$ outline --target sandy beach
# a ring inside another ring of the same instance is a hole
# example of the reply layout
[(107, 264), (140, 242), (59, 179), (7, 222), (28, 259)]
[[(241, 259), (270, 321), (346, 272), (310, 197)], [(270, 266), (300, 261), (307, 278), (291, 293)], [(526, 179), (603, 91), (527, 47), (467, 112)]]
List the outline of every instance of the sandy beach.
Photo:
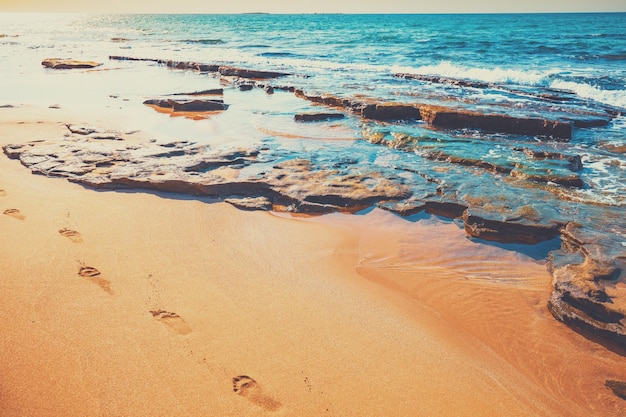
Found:
[[(626, 413), (626, 403), (605, 387), (605, 381), (626, 379), (623, 357), (579, 335), (554, 319), (546, 308), (552, 280), (543, 262), (500, 247), (471, 242), (457, 224), (432, 217), (410, 223), (378, 209), (364, 216), (340, 215), (301, 217), (238, 210), (229, 205), (165, 194), (95, 191), (61, 179), (32, 175), (28, 169), (2, 155), (0, 164), (0, 276), (2, 336), (0, 340), (0, 416), (265, 416), (617, 416)], [(66, 132), (65, 124), (84, 122), (61, 110), (23, 106), (0, 110), (0, 145), (60, 137)]]

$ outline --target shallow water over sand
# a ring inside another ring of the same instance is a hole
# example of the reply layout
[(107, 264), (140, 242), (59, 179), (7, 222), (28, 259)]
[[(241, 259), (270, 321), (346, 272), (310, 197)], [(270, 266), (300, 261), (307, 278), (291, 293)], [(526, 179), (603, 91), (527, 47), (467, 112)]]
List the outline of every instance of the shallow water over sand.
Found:
[(549, 397), (565, 415), (621, 415), (625, 404), (604, 386), (607, 379), (620, 379), (626, 370), (623, 357), (585, 338), (553, 319), (546, 307), (551, 287), (551, 276), (546, 270), (544, 261), (535, 259), (550, 249), (550, 245), (521, 247), (514, 245), (495, 245), (468, 239), (461, 227), (449, 221), (433, 216), (423, 216), (412, 223), (379, 209), (361, 216), (338, 214), (319, 217), (298, 218), (312, 222), (328, 223), (348, 229), (359, 236), (359, 260), (355, 270), (363, 277), (392, 290), (421, 306), (426, 306), (444, 320), (449, 330), (464, 339), (475, 353), (486, 348), (530, 381), (535, 390)]

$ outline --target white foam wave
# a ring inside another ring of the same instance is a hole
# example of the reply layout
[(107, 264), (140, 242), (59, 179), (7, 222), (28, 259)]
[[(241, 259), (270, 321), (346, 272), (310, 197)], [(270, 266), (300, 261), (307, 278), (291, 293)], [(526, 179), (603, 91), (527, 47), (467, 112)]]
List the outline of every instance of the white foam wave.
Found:
[(444, 61), (436, 65), (428, 65), (417, 67), (396, 66), (392, 67), (392, 71), (396, 73), (408, 73), (422, 75), (432, 75), (443, 76), (453, 78), (468, 79), (491, 83), (507, 84), (538, 85), (544, 85), (547, 81), (550, 75), (558, 73), (558, 70), (551, 70), (545, 71), (506, 69), (498, 67), (492, 68), (485, 68), (469, 67), (455, 64), (448, 61)]
[(568, 90), (572, 91), (582, 98), (594, 100), (598, 102), (618, 107), (626, 108), (626, 90), (605, 90), (583, 83), (579, 83), (568, 81), (558, 80), (554, 80), (549, 87), (554, 88)]

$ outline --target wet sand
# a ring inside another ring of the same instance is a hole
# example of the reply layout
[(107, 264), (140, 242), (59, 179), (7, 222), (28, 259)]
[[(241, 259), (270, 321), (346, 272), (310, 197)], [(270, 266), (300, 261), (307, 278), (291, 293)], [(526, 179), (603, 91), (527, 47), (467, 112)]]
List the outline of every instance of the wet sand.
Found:
[[(362, 216), (335, 215), (311, 218), (294, 218), (261, 212), (243, 212), (223, 203), (209, 203), (179, 196), (136, 192), (97, 192), (60, 179), (31, 175), (26, 168), (2, 155), (0, 161), (0, 288), (2, 292), (0, 353), (0, 414), (4, 416), (192, 415), (377, 416), (618, 416), (626, 413), (626, 403), (603, 385), (607, 379), (626, 380), (625, 359), (579, 335), (552, 318), (546, 308), (551, 279), (542, 262), (505, 249), (469, 241), (457, 224), (428, 217), (411, 223), (377, 210)], [(64, 135), (66, 123), (82, 122), (59, 110), (18, 108), (0, 110), (0, 145)]]

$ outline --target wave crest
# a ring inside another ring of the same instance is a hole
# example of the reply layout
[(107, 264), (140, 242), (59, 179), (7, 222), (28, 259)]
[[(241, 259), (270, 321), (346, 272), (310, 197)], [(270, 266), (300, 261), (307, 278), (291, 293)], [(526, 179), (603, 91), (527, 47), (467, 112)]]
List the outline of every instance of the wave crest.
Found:
[(542, 71), (526, 70), (506, 69), (498, 67), (492, 68), (487, 68), (469, 67), (455, 64), (449, 61), (445, 61), (435, 65), (426, 65), (418, 67), (395, 66), (391, 69), (395, 72), (425, 75), (434, 75), (443, 76), (451, 78), (468, 79), (490, 83), (501, 84), (518, 84), (535, 86), (544, 85), (550, 77), (558, 72), (557, 70)]
[(608, 105), (617, 107), (626, 108), (626, 90), (604, 90), (585, 83), (578, 83), (570, 81), (558, 80), (553, 80), (549, 87), (553, 88), (572, 91), (579, 96), (586, 99), (590, 99)]

